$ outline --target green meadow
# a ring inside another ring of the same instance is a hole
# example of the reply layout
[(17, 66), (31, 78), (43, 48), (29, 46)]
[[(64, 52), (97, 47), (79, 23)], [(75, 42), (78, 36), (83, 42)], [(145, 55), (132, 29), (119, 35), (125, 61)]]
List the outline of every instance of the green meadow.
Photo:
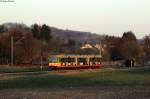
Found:
[[(95, 70), (88, 70), (85, 72), (83, 71), (75, 73), (62, 73), (54, 71), (43, 72), (39, 72), (39, 74), (31, 74), (33, 75), (26, 74), (10, 75), (12, 74), (2, 76), (1, 74), (0, 79), (0, 89), (26, 89), (49, 88), (71, 88), (90, 87), (99, 87), (108, 86), (113, 87), (117, 86), (121, 87), (125, 86), (132, 87), (150, 87), (150, 67), (138, 67), (136, 68), (122, 68), (124, 69), (118, 68), (110, 68)], [(26, 71), (26, 69), (20, 70), (18, 68), (17, 72), (22, 71)], [(6, 69), (5, 72), (7, 71)]]

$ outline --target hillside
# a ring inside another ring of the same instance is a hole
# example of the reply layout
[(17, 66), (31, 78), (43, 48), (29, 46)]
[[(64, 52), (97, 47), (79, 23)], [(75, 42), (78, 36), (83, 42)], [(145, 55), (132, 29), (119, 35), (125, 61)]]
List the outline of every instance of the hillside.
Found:
[(72, 30), (64, 30), (53, 27), (51, 27), (52, 31), (52, 35), (55, 37), (58, 37), (64, 40), (72, 39), (73, 40), (83, 43), (85, 42), (94, 43), (98, 42), (102, 40), (104, 36), (96, 34), (89, 32), (74, 31)]
[[(94, 33), (88, 32), (75, 31), (71, 30), (65, 30), (54, 27), (51, 27), (52, 32), (52, 36), (57, 37), (64, 41), (68, 41), (70, 39), (77, 41), (81, 43), (85, 43), (86, 42), (90, 43), (94, 43), (98, 42), (102, 40), (104, 36), (103, 35), (99, 35)], [(4, 30), (8, 30), (9, 28), (16, 27), (28, 28), (28, 26), (24, 24), (12, 23), (5, 23), (0, 26), (3, 26)]]

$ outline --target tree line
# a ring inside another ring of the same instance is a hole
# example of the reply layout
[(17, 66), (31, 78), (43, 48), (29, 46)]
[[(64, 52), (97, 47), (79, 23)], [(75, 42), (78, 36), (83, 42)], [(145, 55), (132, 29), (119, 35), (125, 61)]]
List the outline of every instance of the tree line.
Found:
[(138, 61), (142, 59), (148, 59), (149, 61), (150, 57), (150, 35), (144, 37), (143, 39), (139, 40), (137, 39), (135, 35), (132, 31), (127, 31), (129, 32), (124, 32), (122, 37), (109, 36), (105, 36), (104, 41), (103, 39), (103, 44), (105, 44), (105, 50), (103, 57), (104, 55), (104, 60), (121, 60), (132, 59), (136, 59)]
[(13, 37), (14, 57), (14, 63), (31, 63), (35, 60), (39, 60), (43, 53), (46, 48), (48, 48), (48, 45), (52, 37), (51, 36), (51, 30), (49, 26), (45, 24), (42, 25), (42, 26), (35, 24), (30, 27), (25, 27), (20, 24), (15, 25), (17, 26), (7, 27), (6, 27), (3, 25), (0, 26), (0, 60), (1, 64), (3, 64), (10, 63), (11, 51), (11, 37)]
[(45, 24), (42, 25), (34, 24), (29, 27), (23, 24), (13, 24), (9, 23), (6, 25), (0, 25), (0, 64), (10, 64), (11, 60), (11, 37), (13, 37), (13, 50), (14, 56), (13, 54), (14, 60), (12, 61), (16, 64), (28, 63), (29, 64), (36, 64), (41, 62), (41, 57), (43, 61), (46, 61), (49, 53), (53, 54), (60, 53), (67, 53), (69, 54), (74, 53), (78, 53), (81, 43), (71, 39), (67, 40), (68, 41), (61, 39), (62, 38), (52, 36), (52, 32), (51, 27)]
[[(31, 64), (38, 63), (42, 60), (47, 60), (47, 57), (49, 53), (54, 54), (58, 53), (59, 54), (65, 53), (70, 54), (98, 54), (101, 52), (104, 61), (117, 60), (128, 59), (133, 58), (137, 60), (141, 58), (143, 58), (150, 59), (150, 34), (149, 36), (145, 36), (142, 40), (138, 40), (135, 35), (132, 31), (126, 32), (124, 32), (122, 37), (109, 36), (105, 36), (98, 42), (96, 43), (102, 42), (100, 43), (101, 47), (105, 50), (98, 51), (100, 50), (95, 48), (91, 49), (81, 49), (82, 43), (72, 39), (67, 40), (67, 41), (62, 39), (58, 37), (53, 37), (51, 27), (45, 24), (42, 25), (34, 24), (29, 27), (25, 25), (20, 24), (16, 24), (14, 25), (8, 26), (4, 25), (0, 25), (0, 64), (9, 64), (11, 60), (11, 37), (13, 37), (14, 45), (13, 43), (14, 49), (14, 60), (13, 60), (15, 64), (27, 63)], [(86, 41), (89, 42), (91, 41)]]

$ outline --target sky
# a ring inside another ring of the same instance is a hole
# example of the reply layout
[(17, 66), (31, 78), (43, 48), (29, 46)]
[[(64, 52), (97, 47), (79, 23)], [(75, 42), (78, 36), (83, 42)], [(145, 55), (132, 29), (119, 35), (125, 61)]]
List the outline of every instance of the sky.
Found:
[(68, 29), (73, 30), (90, 32), (100, 34), (105, 34), (118, 36), (122, 36), (123, 32), (132, 31), (134, 32), (137, 37), (137, 38), (141, 38), (145, 36), (146, 35), (150, 34), (150, 0), (13, 0), (16, 2), (1, 2), (3, 0), (0, 0), (0, 25), (6, 22), (11, 22), (24, 23), (30, 26), (30, 25), (35, 23), (40, 24), (46, 24), (63, 29)]

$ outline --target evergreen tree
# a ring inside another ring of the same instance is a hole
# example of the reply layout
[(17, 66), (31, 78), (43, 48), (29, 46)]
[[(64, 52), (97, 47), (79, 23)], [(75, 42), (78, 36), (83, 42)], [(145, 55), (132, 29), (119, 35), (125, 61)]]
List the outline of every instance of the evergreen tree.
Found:
[(41, 40), (43, 40), (47, 42), (49, 42), (51, 38), (51, 31), (50, 27), (44, 24), (43, 26), (42, 24), (40, 35)]
[(38, 39), (40, 38), (40, 29), (41, 27), (37, 24), (33, 24), (35, 25), (32, 25), (31, 29), (33, 36), (34, 37)]
[(124, 59), (134, 58), (138, 58), (139, 54), (140, 54), (139, 47), (136, 37), (133, 32), (129, 31), (130, 32), (125, 32), (122, 37), (119, 43), (119, 49), (120, 53)]

